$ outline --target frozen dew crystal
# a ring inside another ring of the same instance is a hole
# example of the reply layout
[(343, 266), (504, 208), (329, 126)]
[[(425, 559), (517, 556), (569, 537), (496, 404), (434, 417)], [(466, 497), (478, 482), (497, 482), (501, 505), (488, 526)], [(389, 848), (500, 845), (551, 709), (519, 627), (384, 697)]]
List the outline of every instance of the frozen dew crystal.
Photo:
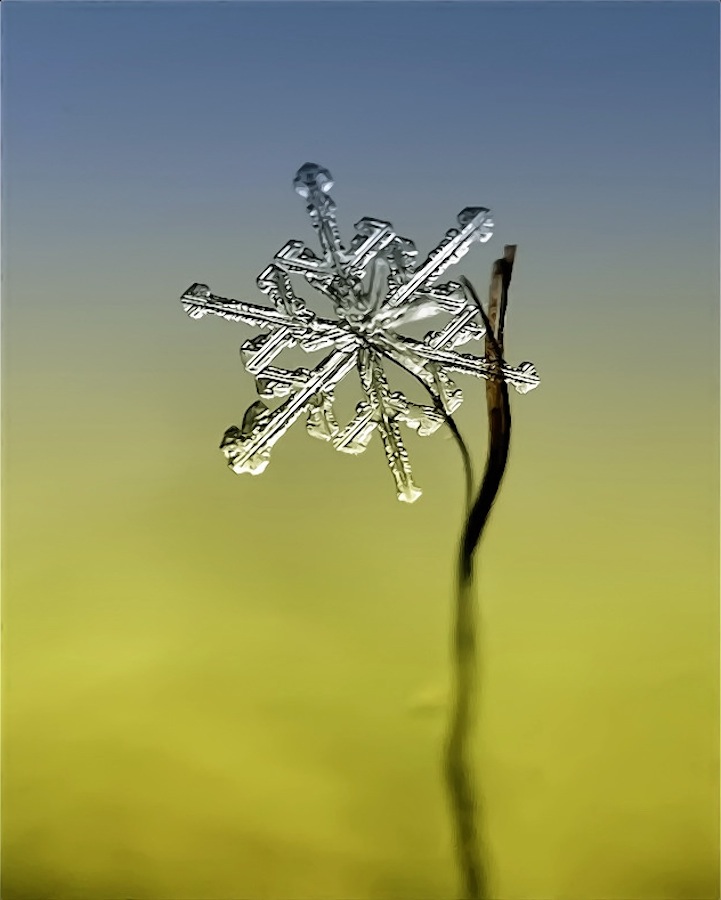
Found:
[(332, 188), (333, 184), (332, 176), (328, 170), (313, 163), (305, 163), (298, 171), (293, 181), (294, 189), (303, 197), (309, 197), (312, 192), (317, 189), (326, 193)]
[[(260, 474), (269, 464), (272, 447), (298, 419), (305, 416), (308, 433), (344, 453), (362, 453), (378, 431), (400, 500), (411, 503), (422, 494), (413, 477), (401, 429), (405, 425), (424, 437), (436, 431), (445, 421), (440, 409), (451, 415), (460, 404), (463, 396), (450, 377), (453, 372), (483, 378), (499, 377), (497, 362), (456, 349), (485, 335), (485, 329), (477, 308), (468, 301), (460, 283), (439, 283), (440, 276), (463, 257), (474, 243), (486, 243), (494, 233), (490, 211), (484, 207), (466, 207), (457, 215), (457, 223), (419, 265), (414, 242), (398, 235), (389, 222), (372, 218), (361, 218), (348, 248), (342, 244), (336, 220), (336, 207), (329, 193), (334, 184), (330, 171), (311, 162), (300, 167), (293, 181), (294, 189), (304, 200), (321, 248), (318, 255), (299, 240), (289, 240), (257, 278), (258, 289), (268, 297), (272, 305), (250, 303), (216, 296), (205, 284), (195, 283), (181, 297), (184, 309), (193, 319), (212, 314), (262, 330), (240, 347), (244, 368), (255, 377), (259, 398), (247, 410), (240, 425), (228, 428), (220, 446), (234, 472)], [(334, 388), (355, 369), (365, 395), (351, 421), (340, 426), (333, 412)], [(389, 360), (407, 370), (425, 385), (437, 405), (412, 403), (400, 392), (391, 390), (383, 364)], [(533, 364), (525, 361), (515, 368), (501, 361), (501, 376), (520, 393), (527, 393), (540, 383)], [(283, 351), (296, 346), (307, 352), (328, 351), (316, 368), (285, 369), (275, 363)], [(316, 315), (295, 292), (290, 277), (301, 277), (329, 303), (329, 317)], [(420, 340), (405, 336), (399, 329), (410, 322), (441, 315), (446, 320)]]

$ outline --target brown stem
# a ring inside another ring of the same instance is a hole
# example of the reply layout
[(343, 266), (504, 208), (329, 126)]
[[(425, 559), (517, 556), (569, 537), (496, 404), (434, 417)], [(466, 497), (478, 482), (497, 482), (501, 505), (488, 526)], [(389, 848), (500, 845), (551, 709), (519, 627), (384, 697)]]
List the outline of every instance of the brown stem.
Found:
[(504, 257), (494, 263), (489, 294), (489, 308), (487, 316), (469, 281), (463, 283), (477, 304), (486, 325), (486, 356), (496, 362), (499, 368), (499, 376), (486, 381), (486, 394), (489, 430), (488, 454), (482, 482), (477, 496), (467, 515), (459, 546), (455, 615), (453, 631), (453, 668), (455, 692), (446, 749), (445, 770), (455, 826), (457, 858), (462, 877), (464, 900), (489, 900), (486, 856), (479, 841), (479, 803), (468, 754), (477, 699), (477, 624), (474, 600), (473, 560), (505, 473), (510, 444), (511, 420), (508, 387), (500, 375), (506, 308), (516, 246), (505, 246)]

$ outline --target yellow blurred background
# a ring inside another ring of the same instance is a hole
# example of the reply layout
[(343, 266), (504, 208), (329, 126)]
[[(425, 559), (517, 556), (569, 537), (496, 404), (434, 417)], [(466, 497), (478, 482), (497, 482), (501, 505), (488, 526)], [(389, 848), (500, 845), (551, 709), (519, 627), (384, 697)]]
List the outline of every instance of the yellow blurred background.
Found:
[[(262, 477), (234, 476), (216, 446), (231, 410), (253, 399), (252, 380), (242, 372), (236, 349), (244, 328), (216, 320), (189, 321), (168, 295), (168, 344), (154, 373), (142, 339), (106, 344), (102, 363), (68, 330), (62, 342), (31, 334), (17, 315), (5, 389), (3, 743), (4, 897), (19, 900), (50, 898), (314, 898), (448, 898), (456, 894), (450, 831), (439, 766), (446, 711), (451, 588), (462, 498), (461, 466), (454, 443), (444, 434), (406, 439), (423, 496), (413, 507), (397, 503), (379, 444), (354, 459), (308, 437), (299, 423), (280, 443)], [(553, 359), (551, 347), (532, 354), (544, 379), (537, 392), (514, 398), (512, 461), (478, 563), (482, 614), (482, 704), (476, 755), (495, 888), (503, 899), (712, 898), (718, 882), (718, 558), (713, 441), (697, 439), (710, 402), (671, 379), (661, 403), (648, 403), (648, 383), (606, 372), (600, 362)], [(466, 383), (466, 400), (457, 419), (480, 464), (485, 454), (483, 385)], [(532, 283), (520, 248), (507, 342), (514, 361), (514, 326), (520, 341)], [(584, 366), (588, 384), (582, 399), (567, 366)], [(189, 388), (173, 390), (172, 374)]]

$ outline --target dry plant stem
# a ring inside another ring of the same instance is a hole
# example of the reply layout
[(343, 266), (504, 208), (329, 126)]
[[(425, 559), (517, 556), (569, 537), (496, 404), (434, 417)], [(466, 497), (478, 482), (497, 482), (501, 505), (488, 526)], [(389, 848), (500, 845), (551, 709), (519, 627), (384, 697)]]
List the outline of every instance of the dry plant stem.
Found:
[(477, 793), (468, 756), (477, 697), (478, 664), (477, 659), (477, 623), (474, 600), (473, 559), (501, 484), (508, 457), (511, 429), (510, 405), (507, 385), (500, 375), (502, 357), (505, 314), (516, 246), (505, 246), (503, 258), (494, 263), (489, 296), (489, 308), (487, 316), (469, 282), (463, 282), (478, 306), (487, 328), (486, 356), (499, 364), (499, 376), (486, 382), (486, 393), (489, 429), (488, 454), (483, 479), (477, 496), (468, 513), (461, 538), (458, 559), (455, 617), (453, 632), (454, 700), (446, 749), (445, 770), (454, 819), (458, 862), (462, 877), (463, 900), (489, 900), (487, 863), (479, 841)]

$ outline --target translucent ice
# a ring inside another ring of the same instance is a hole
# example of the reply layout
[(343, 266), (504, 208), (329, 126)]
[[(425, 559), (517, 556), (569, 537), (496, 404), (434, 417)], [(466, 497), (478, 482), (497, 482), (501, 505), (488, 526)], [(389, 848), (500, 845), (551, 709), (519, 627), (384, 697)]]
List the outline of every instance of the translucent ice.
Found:
[[(241, 427), (231, 426), (220, 444), (231, 468), (238, 473), (260, 474), (268, 464), (272, 447), (297, 420), (305, 415), (308, 432), (345, 453), (358, 454), (366, 448), (376, 429), (381, 437), (399, 500), (412, 503), (422, 493), (413, 480), (408, 454), (402, 438), (401, 423), (426, 436), (436, 431), (445, 420), (437, 407), (412, 403), (402, 393), (391, 390), (382, 362), (392, 360), (424, 383), (442, 409), (451, 414), (463, 400), (449, 373), (459, 373), (484, 378), (499, 377), (497, 364), (485, 358), (460, 352), (455, 348), (484, 336), (485, 330), (476, 307), (469, 303), (459, 283), (437, 283), (442, 273), (464, 256), (474, 242), (485, 243), (492, 235), (493, 223), (488, 208), (468, 206), (457, 215), (458, 228), (451, 228), (423, 262), (417, 265), (417, 251), (412, 241), (397, 235), (390, 223), (369, 217), (360, 220), (348, 249), (342, 244), (336, 218), (336, 207), (329, 193), (334, 183), (329, 170), (308, 162), (297, 171), (292, 185), (305, 202), (321, 247), (320, 257), (298, 240), (288, 241), (257, 279), (258, 288), (272, 301), (272, 307), (218, 297), (204, 284), (193, 284), (181, 297), (185, 311), (195, 319), (209, 313), (257, 328), (263, 332), (242, 344), (241, 355), (245, 369), (255, 377), (259, 399), (245, 413)], [(354, 418), (342, 428), (333, 415), (334, 388), (352, 371), (357, 370), (366, 398), (358, 404)], [(329, 350), (316, 368), (285, 369), (272, 363), (284, 350), (299, 345), (304, 351)], [(512, 367), (502, 361), (500, 375), (521, 394), (537, 386), (540, 380), (531, 362)], [(330, 317), (316, 316), (294, 291), (290, 276), (301, 276), (330, 303)], [(432, 316), (445, 316), (447, 321), (420, 341), (401, 334), (398, 329), (407, 323)], [(286, 398), (273, 409), (263, 401)]]

